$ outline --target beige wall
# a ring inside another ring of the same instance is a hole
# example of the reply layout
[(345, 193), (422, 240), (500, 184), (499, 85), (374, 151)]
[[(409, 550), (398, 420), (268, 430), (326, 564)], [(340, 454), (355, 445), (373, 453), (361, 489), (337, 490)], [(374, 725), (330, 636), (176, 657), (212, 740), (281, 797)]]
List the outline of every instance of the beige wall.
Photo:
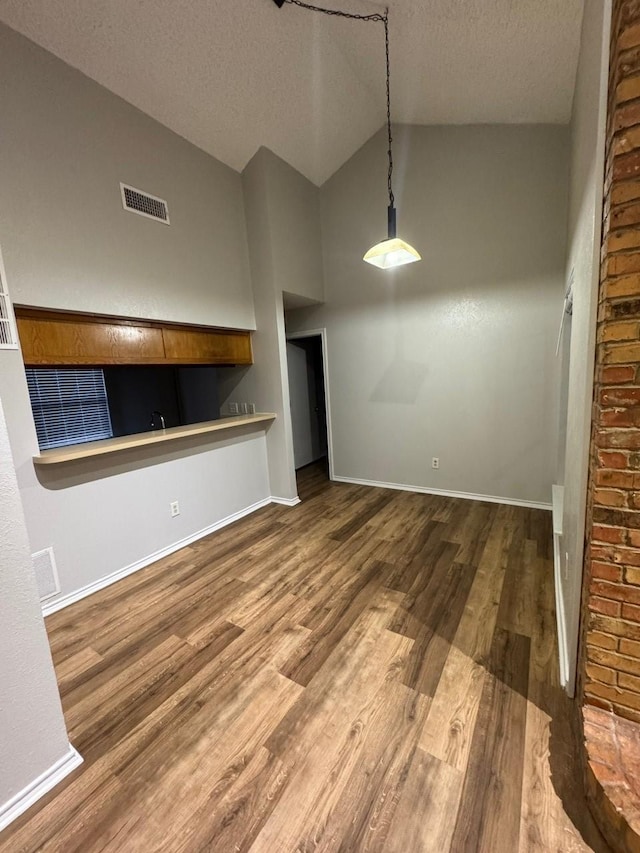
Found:
[[(68, 754), (69, 746), (47, 637), (39, 605), (35, 579), (31, 562), (26, 529), (2, 407), (0, 398), (0, 598), (0, 681), (1, 685), (0, 716), (0, 829), (7, 818), (2, 808), (32, 782)], [(4, 369), (5, 352), (0, 351), (0, 370)]]
[(582, 39), (571, 128), (571, 165), (569, 202), (567, 279), (574, 270), (574, 296), (568, 378), (568, 410), (564, 467), (560, 474), (565, 488), (562, 538), (560, 542), (561, 584), (558, 606), (563, 612), (566, 636), (560, 642), (564, 645), (568, 668), (567, 686), (572, 692), (575, 678), (580, 609), (593, 380), (600, 246), (608, 60), (608, 48), (611, 8), (610, 1), (586, 0), (583, 20)]
[[(239, 327), (254, 326), (241, 176), (6, 27), (0, 26), (0, 187), (0, 242), (13, 301), (59, 308)], [(20, 353), (3, 353), (0, 385), (32, 550), (54, 546), (64, 598), (110, 574), (128, 568), (269, 497), (265, 435), (262, 431), (203, 442), (181, 442), (179, 447), (78, 464), (45, 475), (35, 469), (31, 457), (39, 452)], [(122, 210), (119, 184), (121, 180), (168, 200), (171, 223), (169, 227)], [(181, 516), (170, 518), (169, 502), (179, 500)]]
[[(396, 128), (395, 179), (399, 233), (422, 253), (423, 262), (385, 273), (362, 262), (365, 249), (384, 236), (386, 225), (386, 149), (384, 132), (378, 133), (321, 188), (326, 305), (290, 313), (288, 329), (327, 327), (334, 466), (337, 477), (545, 504), (550, 503), (557, 451), (558, 365), (554, 354), (564, 281), (568, 152), (568, 129), (554, 126), (473, 126)], [(440, 459), (440, 470), (431, 469), (432, 456)]]
[(256, 331), (253, 337), (255, 365), (224, 382), (221, 392), (223, 407), (230, 401), (255, 402), (258, 410), (276, 411), (277, 419), (266, 436), (271, 495), (288, 501), (297, 498), (290, 413), (283, 298), (290, 304), (323, 300), (324, 293), (318, 188), (266, 148), (261, 148), (243, 171), (243, 181), (251, 264), (251, 270), (256, 316)]
[[(0, 135), (0, 240), (15, 302), (58, 308), (251, 329), (254, 323), (240, 175), (200, 150), (4, 25), (0, 25), (0, 114), (3, 120)], [(170, 227), (122, 210), (120, 180), (168, 201)]]

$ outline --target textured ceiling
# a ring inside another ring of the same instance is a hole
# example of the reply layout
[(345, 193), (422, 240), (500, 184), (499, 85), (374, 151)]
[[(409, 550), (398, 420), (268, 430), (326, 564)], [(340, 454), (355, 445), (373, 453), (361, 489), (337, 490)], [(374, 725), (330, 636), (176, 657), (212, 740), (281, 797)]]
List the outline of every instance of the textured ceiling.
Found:
[[(328, 18), (287, 4), (281, 9), (269, 0), (0, 0), (0, 19), (233, 168), (241, 170), (262, 144), (269, 148), (316, 183), (321, 184), (379, 128), (385, 119), (383, 25)], [(521, 122), (563, 123), (569, 121), (577, 60), (583, 0), (389, 0), (392, 74), (393, 120), (417, 124)], [(327, 0), (323, 5), (365, 13), (381, 10), (382, 5), (366, 0)]]

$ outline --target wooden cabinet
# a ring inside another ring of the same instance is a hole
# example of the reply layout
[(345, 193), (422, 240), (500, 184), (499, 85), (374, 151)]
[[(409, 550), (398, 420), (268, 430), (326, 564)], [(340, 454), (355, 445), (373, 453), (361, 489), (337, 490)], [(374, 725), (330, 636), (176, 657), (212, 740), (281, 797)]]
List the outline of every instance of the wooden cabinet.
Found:
[(27, 366), (50, 365), (167, 364), (206, 364), (229, 365), (252, 363), (251, 339), (249, 331), (242, 331), (182, 326), (153, 322), (59, 312), (16, 306), (16, 315), (24, 362)]
[(243, 332), (215, 332), (171, 327), (162, 329), (166, 359), (172, 363), (205, 364), (252, 364), (251, 343), (249, 333)]

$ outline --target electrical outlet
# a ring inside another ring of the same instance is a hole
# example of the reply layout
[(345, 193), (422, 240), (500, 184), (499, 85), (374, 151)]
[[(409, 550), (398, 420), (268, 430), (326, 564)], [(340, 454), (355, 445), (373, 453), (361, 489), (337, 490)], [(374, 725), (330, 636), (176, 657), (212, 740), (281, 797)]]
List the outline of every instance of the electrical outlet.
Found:
[(180, 513), (180, 509), (178, 500), (170, 503), (170, 509), (171, 517), (177, 517)]
[(229, 411), (229, 413), (233, 415), (239, 413), (239, 407), (238, 403), (234, 402), (230, 402), (228, 405)]
[(432, 468), (435, 469), (439, 469), (440, 465), (439, 457), (433, 457), (432, 460)]

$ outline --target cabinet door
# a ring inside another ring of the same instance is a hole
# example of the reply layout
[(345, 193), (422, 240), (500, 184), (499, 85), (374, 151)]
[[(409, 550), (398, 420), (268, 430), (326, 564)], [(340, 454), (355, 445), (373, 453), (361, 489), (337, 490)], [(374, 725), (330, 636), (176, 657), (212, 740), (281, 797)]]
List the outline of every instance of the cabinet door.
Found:
[(24, 362), (27, 366), (46, 365), (152, 363), (162, 363), (165, 357), (161, 329), (143, 325), (131, 325), (105, 322), (90, 322), (79, 320), (56, 319), (18, 316), (17, 321)]
[(200, 363), (209, 364), (252, 364), (250, 332), (240, 332), (215, 330), (207, 331), (165, 327), (163, 333), (165, 353), (167, 361), (174, 363), (196, 364)]

